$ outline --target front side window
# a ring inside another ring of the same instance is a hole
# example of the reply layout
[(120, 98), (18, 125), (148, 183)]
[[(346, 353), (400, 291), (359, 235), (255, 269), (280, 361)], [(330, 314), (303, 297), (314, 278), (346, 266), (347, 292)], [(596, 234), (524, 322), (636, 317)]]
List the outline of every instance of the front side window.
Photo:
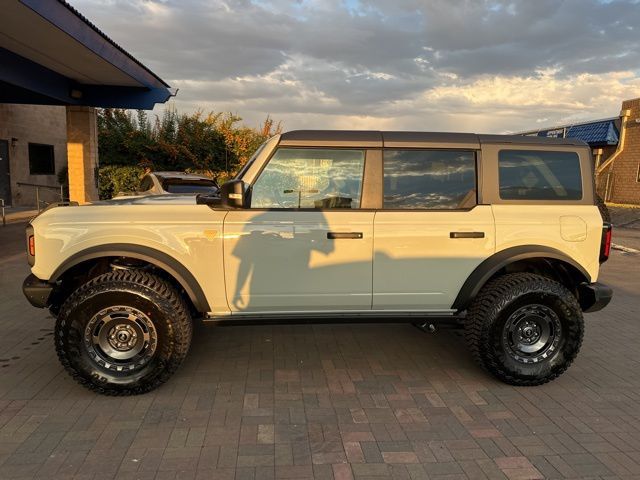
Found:
[(384, 209), (460, 209), (473, 207), (476, 203), (476, 186), (475, 153), (470, 151), (438, 150), (386, 150), (384, 154)]
[(353, 209), (360, 208), (365, 155), (363, 150), (329, 149), (279, 148), (262, 172), (252, 188), (251, 208), (297, 208), (326, 209), (330, 208)]
[(579, 156), (574, 152), (520, 150), (501, 150), (499, 154), (499, 174), (500, 198), (511, 200), (582, 200), (582, 183)]
[(55, 174), (54, 149), (53, 145), (29, 143), (28, 145), (29, 161), (29, 169), (31, 175), (51, 175)]

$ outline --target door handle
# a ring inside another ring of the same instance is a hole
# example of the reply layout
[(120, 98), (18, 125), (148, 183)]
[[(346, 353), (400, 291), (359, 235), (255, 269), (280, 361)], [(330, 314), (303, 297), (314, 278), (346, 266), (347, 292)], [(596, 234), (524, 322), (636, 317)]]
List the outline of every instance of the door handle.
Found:
[(450, 238), (452, 239), (467, 238), (484, 238), (486, 233), (482, 232), (450, 232)]
[(327, 232), (327, 238), (330, 239), (362, 239), (363, 237), (363, 233), (361, 232)]

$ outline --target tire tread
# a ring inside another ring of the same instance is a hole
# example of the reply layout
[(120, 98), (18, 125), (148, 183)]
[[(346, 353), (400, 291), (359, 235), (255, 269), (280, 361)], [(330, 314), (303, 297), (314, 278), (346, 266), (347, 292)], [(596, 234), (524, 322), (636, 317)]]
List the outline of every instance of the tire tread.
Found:
[[(509, 384), (519, 386), (532, 386), (544, 384), (558, 377), (569, 368), (580, 348), (583, 340), (583, 319), (581, 309), (575, 296), (563, 285), (546, 277), (531, 273), (513, 273), (499, 276), (483, 287), (479, 294), (470, 305), (465, 322), (464, 331), (465, 340), (472, 356), (477, 364), (492, 375)], [(574, 353), (559, 367), (546, 376), (534, 378), (515, 375), (507, 371), (490, 348), (490, 330), (493, 322), (501, 310), (518, 296), (533, 291), (546, 295), (557, 295), (573, 313), (579, 312), (578, 321), (569, 323), (568, 327), (567, 338), (575, 341)]]
[[(73, 379), (84, 387), (102, 394), (114, 396), (122, 396), (142, 394), (151, 391), (165, 382), (177, 370), (189, 351), (193, 330), (193, 325), (187, 305), (179, 293), (168, 282), (154, 274), (140, 270), (121, 269), (105, 273), (92, 279), (80, 287), (69, 296), (60, 309), (55, 328), (55, 345), (58, 358), (64, 368)], [(71, 359), (79, 353), (66, 336), (65, 332), (73, 332), (66, 327), (70, 321), (69, 314), (89, 298), (104, 292), (110, 292), (116, 290), (123, 290), (131, 293), (152, 294), (160, 309), (171, 312), (172, 321), (168, 324), (172, 332), (170, 345), (171, 351), (170, 361), (162, 363), (163, 368), (150, 378), (138, 384), (124, 387), (99, 384), (92, 381), (76, 368)]]

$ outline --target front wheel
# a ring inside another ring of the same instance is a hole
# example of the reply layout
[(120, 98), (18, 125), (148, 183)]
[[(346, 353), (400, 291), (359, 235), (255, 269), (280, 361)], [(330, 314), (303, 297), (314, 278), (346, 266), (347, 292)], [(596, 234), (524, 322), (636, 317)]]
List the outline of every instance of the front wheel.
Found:
[(540, 385), (556, 378), (566, 370), (575, 358), (581, 346), (584, 328), (582, 312), (575, 296), (561, 284), (545, 277), (527, 273), (515, 273), (502, 276), (488, 283), (481, 291), (470, 307), (465, 323), (465, 339), (477, 363), (497, 378), (512, 385), (527, 386)]
[(83, 386), (107, 395), (130, 395), (148, 392), (166, 381), (180, 365), (188, 352), (192, 335), (192, 322), (184, 301), (172, 286), (164, 280), (152, 274), (138, 270), (117, 270), (96, 277), (82, 286), (71, 295), (60, 309), (55, 330), (56, 349), (61, 363), (71, 376)]

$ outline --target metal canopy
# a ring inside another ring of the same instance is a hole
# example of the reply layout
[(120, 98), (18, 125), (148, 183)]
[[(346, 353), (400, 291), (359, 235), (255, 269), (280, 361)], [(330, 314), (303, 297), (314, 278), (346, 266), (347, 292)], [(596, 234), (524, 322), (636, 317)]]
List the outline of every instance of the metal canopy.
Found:
[(614, 117), (600, 120), (595, 120), (579, 123), (563, 125), (545, 129), (522, 132), (519, 135), (544, 137), (549, 138), (560, 138), (581, 140), (587, 143), (592, 147), (600, 147), (617, 145), (619, 141), (619, 128), (618, 130), (619, 117)]
[(152, 109), (156, 103), (165, 103), (173, 93), (167, 84), (150, 70), (110, 39), (76, 10), (63, 0), (10, 0), (2, 4), (2, 21), (0, 27), (0, 103), (16, 103), (62, 105), (76, 105), (141, 109)]

